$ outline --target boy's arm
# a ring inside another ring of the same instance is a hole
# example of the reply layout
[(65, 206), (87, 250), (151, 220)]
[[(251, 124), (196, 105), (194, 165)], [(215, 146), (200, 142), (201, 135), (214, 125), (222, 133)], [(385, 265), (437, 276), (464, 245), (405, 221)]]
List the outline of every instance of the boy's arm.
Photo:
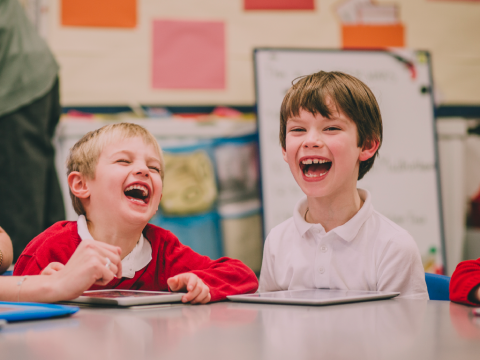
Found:
[(69, 234), (47, 235), (42, 233), (29, 243), (16, 262), (13, 275), (17, 276), (26, 275), (39, 275), (50, 263), (55, 262), (65, 265), (73, 255), (76, 249), (81, 242), (81, 239), (72, 238)]
[(1, 274), (6, 271), (11, 264), (13, 259), (13, 249), (11, 240), (7, 233), (0, 227), (0, 274)]
[(39, 275), (43, 269), (39, 267), (39, 266), (34, 256), (26, 255), (22, 254), (18, 259), (15, 265), (13, 274), (14, 276), (35, 275)]
[(274, 257), (271, 252), (270, 239), (270, 234), (266, 240), (264, 246), (262, 265), (260, 275), (259, 287), (258, 292), (265, 292), (282, 290), (275, 281), (274, 276)]
[(450, 300), (453, 301), (471, 305), (476, 305), (480, 304), (480, 258), (476, 260), (470, 260), (464, 261), (458, 264), (452, 276), (450, 283)]
[(425, 280), (425, 275), (419, 251), (416, 244), (411, 236), (406, 233), (404, 234), (399, 234), (390, 240), (383, 252), (377, 270), (377, 290), (381, 291), (400, 292), (399, 297), (414, 299), (428, 299), (428, 293)]
[(223, 257), (217, 260), (212, 260), (195, 252), (190, 248), (180, 243), (172, 233), (170, 238), (165, 240), (164, 257), (166, 279), (180, 274), (189, 272), (197, 275), (210, 289), (211, 301), (216, 301), (225, 299), (227, 295), (241, 294), (246, 293), (252, 293), (256, 291), (258, 286), (258, 282), (256, 277), (252, 270), (238, 260)]

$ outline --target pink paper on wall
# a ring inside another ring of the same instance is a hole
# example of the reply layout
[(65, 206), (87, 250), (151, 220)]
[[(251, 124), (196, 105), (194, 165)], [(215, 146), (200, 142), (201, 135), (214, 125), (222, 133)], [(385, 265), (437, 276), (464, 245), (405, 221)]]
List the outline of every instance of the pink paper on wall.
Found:
[(207, 21), (190, 21), (154, 20), (153, 25), (153, 72), (152, 87), (160, 89), (225, 89), (225, 27), (223, 22)]

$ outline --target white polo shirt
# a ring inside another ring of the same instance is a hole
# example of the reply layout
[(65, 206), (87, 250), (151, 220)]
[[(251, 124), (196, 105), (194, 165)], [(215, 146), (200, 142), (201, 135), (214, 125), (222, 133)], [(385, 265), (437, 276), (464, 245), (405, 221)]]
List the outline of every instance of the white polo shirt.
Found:
[(300, 200), (295, 207), (293, 216), (270, 231), (265, 243), (259, 288), (260, 292), (287, 290), (324, 288), (329, 289), (383, 291), (399, 291), (402, 298), (429, 299), (424, 276), (424, 272), (418, 248), (412, 236), (405, 230), (373, 209), (369, 192), (358, 188), (359, 194), (364, 203), (360, 210), (346, 223), (326, 233), (321, 224), (309, 224), (303, 219), (307, 208), (307, 198)]
[[(122, 264), (122, 277), (127, 278), (134, 278), (136, 272), (142, 269), (148, 265), (152, 259), (152, 249), (151, 244), (144, 237), (142, 233), (140, 238), (133, 250), (126, 256), (125, 256), (121, 262)], [(84, 215), (80, 215), (77, 220), (77, 230), (80, 237), (82, 241), (88, 239), (94, 239), (89, 232), (85, 216)]]

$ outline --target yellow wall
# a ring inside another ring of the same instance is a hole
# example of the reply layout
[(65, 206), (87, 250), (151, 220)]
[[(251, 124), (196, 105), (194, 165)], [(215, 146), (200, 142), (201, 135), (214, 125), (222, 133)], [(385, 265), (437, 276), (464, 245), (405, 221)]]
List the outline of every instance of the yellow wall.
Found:
[[(60, 0), (49, 0), (48, 40), (61, 66), (62, 101), (64, 105), (106, 105), (134, 103), (153, 104), (241, 104), (250, 105), (255, 102), (252, 55), (252, 49), (256, 47), (284, 47), (339, 48), (341, 44), (340, 24), (333, 9), (340, 0), (316, 0), (316, 11), (269, 12), (265, 11), (244, 12), (242, 0), (139, 0), (138, 26), (134, 29), (113, 29), (62, 27), (60, 23)], [(480, 104), (480, 3), (424, 0), (383, 0), (378, 3), (397, 3), (400, 9), (400, 18), (406, 28), (406, 45), (410, 48), (431, 50), (433, 58), (434, 82), (444, 104)], [(227, 74), (226, 90), (153, 90), (151, 86), (151, 59), (152, 23), (153, 19), (190, 19), (221, 20), (226, 22)]]

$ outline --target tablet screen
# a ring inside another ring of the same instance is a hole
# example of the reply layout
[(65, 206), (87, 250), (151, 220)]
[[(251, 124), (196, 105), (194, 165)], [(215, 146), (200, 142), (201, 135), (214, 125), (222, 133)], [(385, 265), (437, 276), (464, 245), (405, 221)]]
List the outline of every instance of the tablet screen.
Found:
[(172, 295), (172, 293), (164, 292), (165, 293), (159, 292), (138, 291), (118, 290), (111, 290), (109, 291), (98, 291), (86, 292), (81, 296), (86, 296), (96, 298), (114, 298), (137, 297), (156, 296), (167, 295)]

